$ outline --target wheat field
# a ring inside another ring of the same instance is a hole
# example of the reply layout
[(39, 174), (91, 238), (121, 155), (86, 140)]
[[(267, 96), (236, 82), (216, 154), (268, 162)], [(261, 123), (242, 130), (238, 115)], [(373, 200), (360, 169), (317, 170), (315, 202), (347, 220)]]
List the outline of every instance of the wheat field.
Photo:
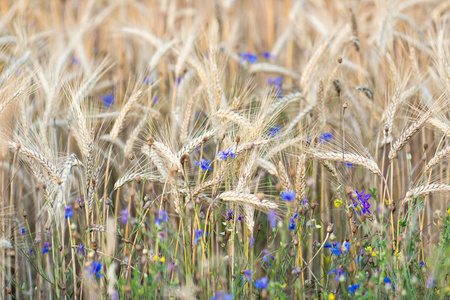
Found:
[(430, 0), (87, 0), (1, 0), (0, 5), (0, 299), (448, 299), (450, 295), (450, 46), (450, 1)]

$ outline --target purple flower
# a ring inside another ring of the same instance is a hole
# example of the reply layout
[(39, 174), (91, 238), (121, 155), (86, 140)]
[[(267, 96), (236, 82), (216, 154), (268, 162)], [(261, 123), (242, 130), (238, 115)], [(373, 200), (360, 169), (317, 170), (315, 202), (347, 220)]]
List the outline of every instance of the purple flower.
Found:
[(359, 282), (358, 284), (353, 285), (348, 287), (348, 288), (350, 292), (350, 294), (353, 294), (360, 286)]
[(436, 281), (432, 272), (430, 272), (427, 280), (427, 288), (428, 288), (432, 287), (436, 285)]
[(93, 261), (89, 267), (87, 269), (88, 273), (88, 277), (92, 276), (90, 275), (94, 276), (94, 275), (98, 277), (99, 278), (103, 276), (100, 274), (102, 266), (102, 263), (97, 261)]
[(266, 277), (262, 277), (262, 278), (255, 281), (254, 286), (258, 289), (263, 289), (263, 290), (267, 289), (268, 285), (269, 285), (268, 282), (268, 278)]
[(143, 80), (143, 82), (144, 84), (149, 85), (151, 82), (151, 80), (149, 76), (145, 76)]
[(208, 170), (212, 170), (212, 168), (210, 168), (211, 162), (210, 160), (202, 159), (201, 159), (199, 163), (196, 159), (195, 161), (196, 165), (201, 167), (201, 170), (205, 171)]
[(67, 220), (69, 218), (73, 218), (73, 212), (72, 207), (71, 205), (67, 205), (65, 208), (65, 219)]
[(79, 244), (77, 247), (77, 253), (84, 256), (85, 252), (85, 246), (83, 244)]
[(307, 203), (308, 205), (308, 199), (304, 196), (303, 197), (302, 204), (304, 207)]
[(240, 55), (242, 58), (241, 62), (246, 61), (247, 61), (251, 64), (255, 63), (258, 58), (258, 56), (254, 54), (250, 53), (240, 53)]
[(128, 222), (129, 216), (129, 210), (127, 206), (125, 209), (121, 211), (122, 221), (123, 224), (126, 224)]
[(114, 96), (111, 92), (110, 94), (104, 95), (103, 94), (100, 98), (102, 102), (103, 102), (105, 107), (107, 108), (111, 107), (112, 103), (113, 105), (114, 100)]
[(200, 230), (196, 230), (195, 235), (195, 239), (193, 243), (194, 245), (197, 244), (197, 243), (201, 237), (203, 233), (203, 231), (199, 229)]
[(294, 191), (290, 190), (285, 190), (287, 191), (283, 191), (281, 195), (281, 199), (289, 202), (295, 199), (296, 195), (296, 193)]
[(268, 220), (272, 229), (275, 229), (277, 220), (277, 213), (275, 211), (271, 211), (267, 214)]
[(25, 236), (26, 230), (25, 232), (25, 228), (22, 228), (21, 230), (22, 236)]
[(80, 209), (83, 209), (84, 205), (84, 197), (80, 198), (78, 198), (77, 201), (79, 205)]
[(215, 296), (209, 299), (212, 300), (232, 300), (233, 298), (233, 294), (227, 294), (221, 291), (217, 291), (219, 292), (216, 292)]
[(255, 243), (255, 239), (256, 238), (253, 237), (249, 238), (249, 242), (250, 248), (253, 248)]
[(275, 137), (279, 138), (279, 136), (280, 126), (277, 126), (270, 128), (268, 135), (270, 137)]
[(338, 270), (333, 270), (328, 273), (328, 275), (335, 273), (336, 273), (335, 280), (337, 282), (338, 282), (341, 275), (345, 278), (344, 279), (346, 278), (346, 274), (344, 273), (343, 269), (336, 269)]
[(268, 59), (276, 59), (276, 55), (274, 55), (267, 51), (265, 51), (264, 53), (263, 51), (263, 56)]
[(243, 215), (239, 215), (238, 220), (240, 221), (245, 217)]
[(320, 137), (319, 139), (321, 143), (325, 143), (332, 140), (333, 136), (331, 132), (324, 132)]
[(49, 249), (51, 246), (52, 245), (51, 242), (45, 242), (44, 245), (42, 252), (44, 255), (44, 253), (48, 253), (49, 251)]
[(160, 227), (163, 222), (167, 222), (168, 221), (168, 217), (167, 213), (163, 210), (161, 210), (158, 212), (158, 216), (156, 220), (155, 219), (155, 224)]
[(235, 153), (232, 152), (233, 148), (231, 147), (228, 148), (228, 149), (221, 151), (220, 151), (215, 155), (218, 156), (220, 160), (221, 159), (225, 160), (229, 157), (233, 158), (235, 157)]
[[(269, 257), (272, 260), (274, 260), (273, 254), (272, 256), (268, 251), (269, 250), (263, 250), (262, 254), (264, 255), (262, 261), (263, 262), (269, 262)], [(269, 268), (271, 266), (270, 262), (269, 264)]]
[(232, 209), (228, 209), (227, 211), (227, 215), (225, 219), (227, 221), (229, 221), (233, 219), (233, 211)]

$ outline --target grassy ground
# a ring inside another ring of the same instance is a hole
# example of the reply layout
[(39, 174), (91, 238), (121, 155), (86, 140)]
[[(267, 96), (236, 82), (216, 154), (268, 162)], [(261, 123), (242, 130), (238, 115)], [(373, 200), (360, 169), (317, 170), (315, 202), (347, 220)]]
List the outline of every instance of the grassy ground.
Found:
[(0, 2), (0, 189), (0, 299), (442, 299), (450, 297), (450, 221), (449, 184), (450, 124), (449, 1), (227, 0), (125, 0), (81, 1), (5, 0)]

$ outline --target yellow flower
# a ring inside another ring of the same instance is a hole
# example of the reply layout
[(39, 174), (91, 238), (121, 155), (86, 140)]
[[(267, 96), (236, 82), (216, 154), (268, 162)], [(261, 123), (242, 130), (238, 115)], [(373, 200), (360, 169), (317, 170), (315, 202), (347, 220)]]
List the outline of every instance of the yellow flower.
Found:
[(384, 200), (386, 205), (388, 206), (389, 205), (389, 201), (386, 199)]
[(165, 262), (165, 257), (161, 257), (160, 262)]
[(343, 203), (342, 199), (336, 199), (335, 201), (334, 199), (334, 204), (336, 208), (337, 208), (341, 207)]
[(369, 246), (364, 249), (368, 252), (372, 252), (372, 247)]
[(329, 292), (328, 297), (330, 300), (334, 300), (335, 299), (335, 295), (331, 293), (330, 294)]

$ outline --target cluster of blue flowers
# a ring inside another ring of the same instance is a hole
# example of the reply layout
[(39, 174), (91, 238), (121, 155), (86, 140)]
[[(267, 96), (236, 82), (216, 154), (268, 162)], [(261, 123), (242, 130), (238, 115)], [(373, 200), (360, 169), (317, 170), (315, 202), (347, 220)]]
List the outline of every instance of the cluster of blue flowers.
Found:
[[(246, 61), (247, 61), (251, 64), (255, 63), (257, 61), (258, 57), (258, 55), (248, 52), (244, 52), (246, 53), (240, 53), (241, 61), (241, 62)], [(267, 59), (276, 59), (276, 55), (272, 54), (268, 51), (264, 51), (263, 53), (263, 57)]]
[(296, 227), (295, 220), (298, 216), (300, 214), (296, 213), (293, 217), (290, 218), (289, 223), (289, 230), (291, 230), (291, 231), (295, 230)]
[(360, 192), (356, 191), (357, 196), (356, 200), (350, 193), (350, 199), (352, 200), (353, 204), (349, 204), (350, 209), (353, 205), (353, 211), (355, 211), (358, 215), (365, 214), (370, 214), (370, 210), (369, 209), (371, 205), (368, 201), (372, 196), (370, 193), (366, 194), (365, 195), (364, 190)]
[(344, 250), (342, 250), (342, 247), (340, 242), (333, 242), (332, 244), (326, 243), (324, 246), (324, 248), (330, 248), (332, 253), (333, 254), (337, 256), (341, 255), (341, 254), (349, 252), (351, 245), (351, 243), (346, 241), (345, 243), (344, 241)]
[(277, 97), (280, 98), (282, 97), (282, 84), (284, 80), (282, 77), (275, 77), (273, 80), (270, 76), (267, 81), (267, 84), (270, 86), (274, 86), (277, 92)]
[(167, 213), (163, 210), (161, 210), (158, 212), (158, 216), (155, 221), (155, 225), (160, 226), (163, 222), (167, 222), (168, 221), (168, 217)]
[(221, 151), (220, 151), (215, 155), (220, 159), (227, 160), (228, 157), (234, 158), (236, 154), (232, 151), (233, 149), (234, 148), (230, 147), (228, 149)]
[(324, 144), (327, 142), (331, 141), (333, 138), (333, 136), (331, 132), (325, 132), (320, 136), (319, 141)]
[(279, 138), (279, 136), (280, 126), (277, 126), (270, 128), (268, 135), (270, 137), (275, 137)]
[(201, 159), (199, 163), (196, 159), (195, 162), (196, 165), (201, 167), (201, 170), (205, 171), (208, 170), (212, 170), (211, 166), (210, 168), (211, 162), (211, 160)]

